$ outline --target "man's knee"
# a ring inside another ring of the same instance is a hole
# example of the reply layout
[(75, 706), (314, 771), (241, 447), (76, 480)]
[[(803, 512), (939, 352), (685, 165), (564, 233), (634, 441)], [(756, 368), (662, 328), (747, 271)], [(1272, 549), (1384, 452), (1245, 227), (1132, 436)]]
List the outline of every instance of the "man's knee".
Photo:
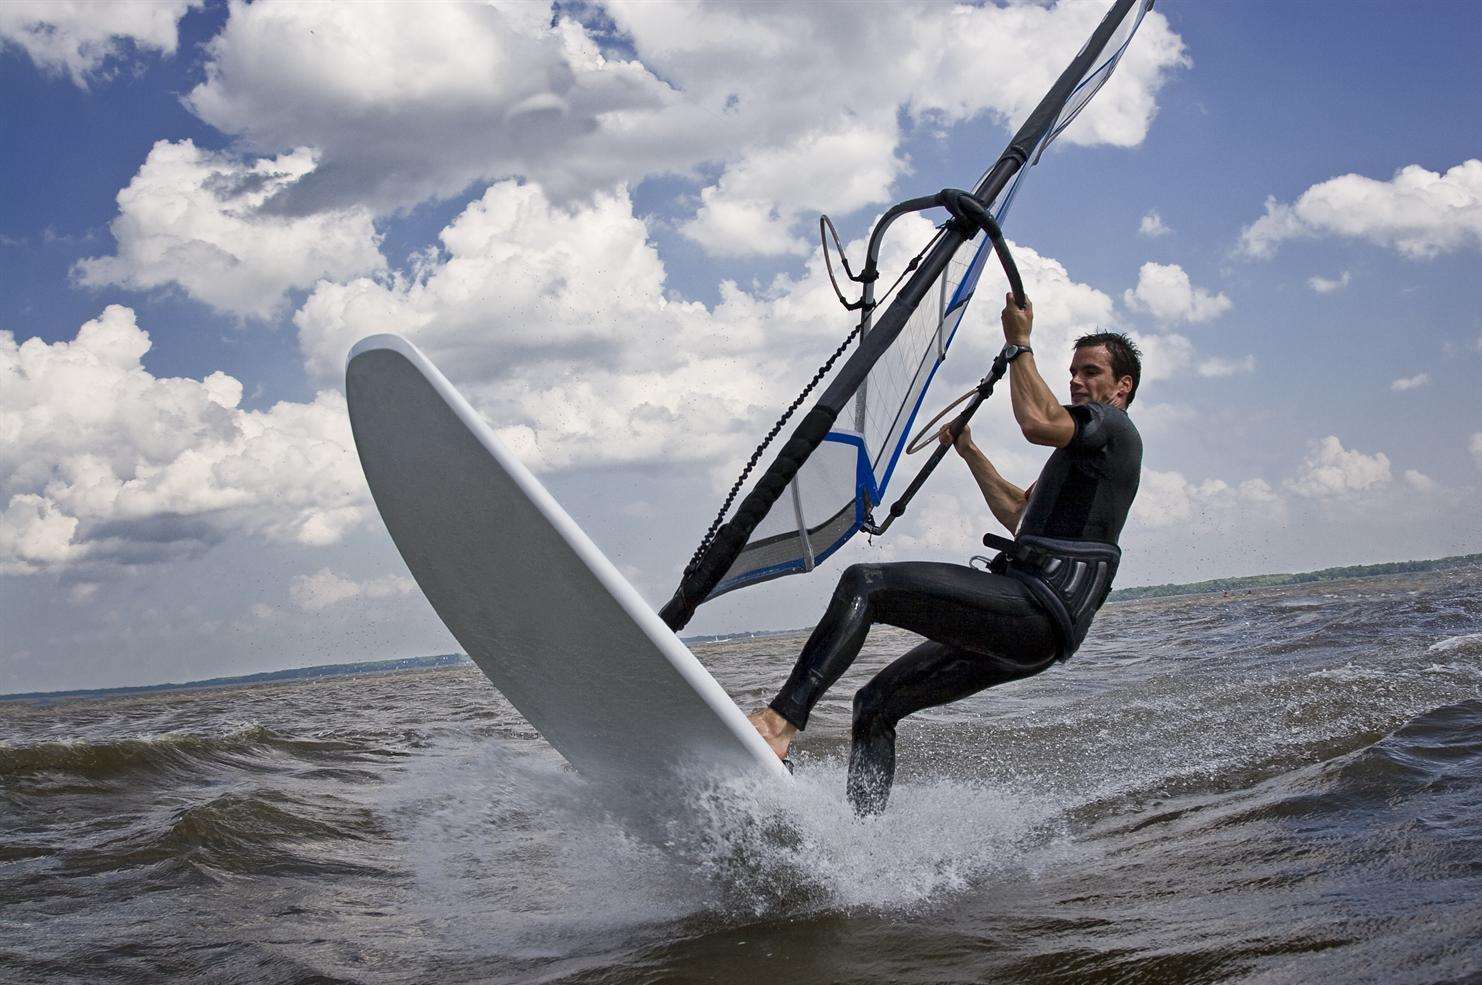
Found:
[(841, 574), (834, 593), (836, 597), (861, 597), (868, 594), (871, 586), (879, 581), (880, 565), (870, 564), (851, 564)]
[(854, 696), (853, 703), (852, 731), (856, 737), (864, 737), (890, 731), (894, 728), (895, 722), (888, 712), (887, 697), (885, 689), (872, 682), (859, 689)]

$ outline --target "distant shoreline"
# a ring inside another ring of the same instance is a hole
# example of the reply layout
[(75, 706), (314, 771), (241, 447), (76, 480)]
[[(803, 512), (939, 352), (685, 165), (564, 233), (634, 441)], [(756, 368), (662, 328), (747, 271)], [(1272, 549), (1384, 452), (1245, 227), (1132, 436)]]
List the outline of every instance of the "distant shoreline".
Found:
[(472, 663), (465, 654), (456, 653), (303, 667), (238, 676), (210, 678), (196, 681), (91, 689), (0, 694), (0, 702), (15, 701), (47, 701), (140, 695), (275, 683), (360, 674), (379, 674), (410, 670), (434, 669)]
[[(0, 703), (22, 701), (41, 702), (154, 694), (307, 680), (326, 677), (446, 668), (472, 663), (465, 654), (456, 653), (303, 667), (240, 676), (211, 678), (197, 681), (106, 688), (0, 694)], [(1114, 590), (1107, 601), (1118, 602), (1284, 586), (1366, 577), (1421, 572), (1482, 565), (1482, 554), (1468, 554), (1428, 560), (1416, 560), (1327, 568), (1309, 572), (1259, 575), (1208, 580), (1194, 583), (1157, 585)], [(789, 629), (742, 631), (683, 638), (689, 646), (806, 632), (807, 627)]]
[(1308, 572), (1259, 575), (1208, 580), (1193, 583), (1156, 585), (1113, 590), (1107, 599), (1111, 602), (1214, 593), (1255, 588), (1278, 587), (1346, 579), (1441, 570), (1482, 564), (1482, 554), (1468, 554), (1428, 560), (1416, 560), (1327, 568)]

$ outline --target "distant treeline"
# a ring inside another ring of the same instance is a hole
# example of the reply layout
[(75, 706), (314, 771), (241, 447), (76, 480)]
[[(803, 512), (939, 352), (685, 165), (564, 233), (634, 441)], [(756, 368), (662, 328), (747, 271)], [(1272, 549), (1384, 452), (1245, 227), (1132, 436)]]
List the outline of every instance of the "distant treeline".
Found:
[(1417, 560), (1327, 568), (1315, 571), (1290, 574), (1271, 574), (1217, 579), (1185, 584), (1170, 584), (1120, 589), (1112, 592), (1107, 601), (1122, 601), (1190, 594), (1203, 594), (1255, 588), (1285, 586), (1324, 581), (1428, 571), (1482, 564), (1482, 554), (1470, 554), (1429, 560)]

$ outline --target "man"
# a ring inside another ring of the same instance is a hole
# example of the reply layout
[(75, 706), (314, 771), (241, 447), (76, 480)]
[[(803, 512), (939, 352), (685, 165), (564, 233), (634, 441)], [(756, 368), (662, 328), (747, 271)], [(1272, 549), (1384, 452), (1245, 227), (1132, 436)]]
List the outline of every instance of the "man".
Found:
[[(852, 663), (874, 622), (898, 626), (927, 639), (888, 666), (855, 695), (848, 786), (849, 800), (861, 816), (883, 812), (894, 776), (895, 724), (914, 711), (954, 701), (1000, 683), (1035, 675), (1074, 652), (1107, 594), (1121, 555), (1116, 543), (1137, 490), (1142, 454), (1141, 438), (1126, 412), (1140, 381), (1140, 354), (1131, 340), (1118, 333), (1098, 333), (1078, 339), (1070, 369), (1070, 405), (1061, 405), (1037, 372), (1030, 347), (1033, 307), (1020, 310), (1009, 296), (1002, 314), (1014, 415), (1026, 440), (1055, 448), (1036, 482), (1024, 491), (1003, 478), (964, 428), (955, 443), (994, 515), (1017, 539), (985, 538), (1003, 549), (988, 571), (955, 564), (916, 562), (850, 566), (843, 574), (824, 615), (804, 647), (789, 679), (770, 705), (749, 718), (777, 755), (784, 756), (818, 700)], [(944, 427), (939, 440), (953, 440)]]

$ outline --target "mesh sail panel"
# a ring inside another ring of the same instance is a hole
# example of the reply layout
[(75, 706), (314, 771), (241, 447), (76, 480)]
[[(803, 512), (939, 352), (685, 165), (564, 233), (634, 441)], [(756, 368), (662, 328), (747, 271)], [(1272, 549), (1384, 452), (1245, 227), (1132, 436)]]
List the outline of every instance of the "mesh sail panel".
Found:
[(962, 248), (932, 286), (924, 301), (914, 312), (894, 344), (872, 368), (855, 402), (855, 426), (864, 434), (878, 502), (890, 479), (904, 444), (910, 439), (911, 431), (938, 366), (944, 360), (991, 248), (986, 241), (977, 250)]
[(807, 459), (785, 494), (774, 504), (711, 596), (779, 576), (811, 569), (839, 547), (859, 528), (864, 508), (856, 502), (863, 443), (861, 436), (850, 432), (835, 432)]

